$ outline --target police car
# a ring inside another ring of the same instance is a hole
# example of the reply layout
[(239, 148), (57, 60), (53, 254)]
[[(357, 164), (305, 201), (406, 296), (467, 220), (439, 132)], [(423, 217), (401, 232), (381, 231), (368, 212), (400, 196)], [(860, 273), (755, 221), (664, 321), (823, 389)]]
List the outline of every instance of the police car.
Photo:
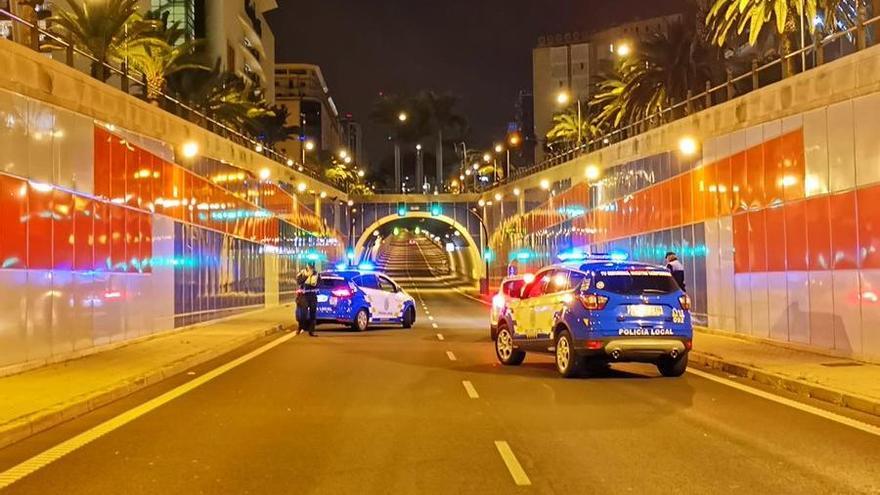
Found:
[(350, 325), (355, 331), (365, 331), (372, 324), (399, 324), (406, 328), (411, 328), (416, 321), (415, 300), (401, 289), (399, 285), (383, 274), (368, 270), (357, 269), (322, 272), (317, 295), (317, 319), (319, 324), (334, 323)]
[(493, 341), (497, 337), (498, 323), (502, 315), (506, 310), (509, 302), (520, 299), (522, 290), (525, 285), (534, 281), (534, 275), (530, 274), (515, 275), (504, 278), (500, 284), (499, 291), (493, 298), (490, 313), (490, 337)]
[(563, 258), (561, 263), (546, 267), (536, 273), (534, 282), (523, 287), (522, 299), (510, 301), (499, 322), (495, 345), (497, 358), (503, 365), (520, 365), (528, 352), (555, 353), (557, 370), (565, 377), (577, 376), (585, 366), (618, 362), (653, 362), (663, 376), (680, 376), (686, 371), (693, 335), (689, 298), (680, 288), (669, 271), (660, 266), (628, 261), (624, 254), (594, 255), (577, 253)]

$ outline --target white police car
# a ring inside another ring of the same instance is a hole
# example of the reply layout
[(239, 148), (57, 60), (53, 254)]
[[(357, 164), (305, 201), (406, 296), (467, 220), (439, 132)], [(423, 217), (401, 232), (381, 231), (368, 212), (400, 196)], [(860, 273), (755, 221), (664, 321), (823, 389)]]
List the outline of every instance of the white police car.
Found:
[(364, 331), (372, 324), (400, 324), (404, 328), (411, 328), (416, 320), (415, 300), (390, 278), (383, 274), (369, 270), (353, 269), (321, 272), (321, 281), (318, 288), (317, 324), (335, 323), (350, 325), (355, 331)]

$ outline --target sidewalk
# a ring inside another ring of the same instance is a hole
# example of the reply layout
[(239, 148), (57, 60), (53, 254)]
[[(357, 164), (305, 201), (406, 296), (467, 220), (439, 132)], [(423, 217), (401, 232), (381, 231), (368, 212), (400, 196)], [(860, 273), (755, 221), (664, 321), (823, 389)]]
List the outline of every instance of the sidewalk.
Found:
[(281, 306), (187, 329), (158, 335), (152, 338), (82, 358), (52, 365), (0, 378), (0, 448), (100, 407), (120, 398), (275, 332), (294, 325), (291, 306)]
[(691, 363), (705, 366), (803, 396), (820, 400), (869, 414), (880, 416), (880, 365), (845, 359), (737, 337), (724, 335), (714, 331), (697, 330), (694, 339), (694, 349), (690, 356)]

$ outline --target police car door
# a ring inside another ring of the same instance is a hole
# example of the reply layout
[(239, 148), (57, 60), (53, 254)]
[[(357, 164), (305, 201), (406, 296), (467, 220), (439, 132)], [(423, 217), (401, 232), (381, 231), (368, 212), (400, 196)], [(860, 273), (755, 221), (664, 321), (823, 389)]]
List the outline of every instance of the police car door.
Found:
[(545, 287), (544, 292), (536, 301), (534, 311), (535, 325), (529, 338), (546, 338), (550, 333), (552, 327), (554, 315), (559, 311), (564, 303), (564, 299), (568, 286), (568, 270), (557, 269), (547, 275), (547, 283)]
[(383, 311), (385, 315), (384, 318), (388, 318), (390, 319), (402, 317), (403, 300), (400, 296), (401, 294), (396, 285), (388, 278), (380, 275), (378, 276), (380, 287), (385, 296)]
[(523, 297), (513, 314), (515, 325), (515, 334), (527, 338), (534, 338), (536, 325), (535, 310), (536, 307), (544, 296), (544, 291), (549, 281), (552, 274), (552, 270), (546, 270), (537, 274), (534, 282), (524, 288)]
[(367, 274), (360, 277), (358, 286), (364, 293), (366, 302), (369, 308), (371, 319), (379, 319), (384, 318), (381, 312), (383, 307), (385, 306), (384, 302), (386, 297), (385, 293), (381, 290), (377, 276), (372, 274)]

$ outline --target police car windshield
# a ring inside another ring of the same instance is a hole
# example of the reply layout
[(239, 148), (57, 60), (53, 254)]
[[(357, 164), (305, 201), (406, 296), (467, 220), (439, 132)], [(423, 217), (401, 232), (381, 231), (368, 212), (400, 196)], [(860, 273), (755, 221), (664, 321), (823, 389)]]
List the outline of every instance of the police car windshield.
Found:
[(594, 285), (596, 289), (602, 290), (618, 294), (633, 295), (667, 294), (675, 292), (680, 289), (669, 272), (661, 269), (646, 269), (644, 270), (634, 270), (604, 271), (599, 273)]

